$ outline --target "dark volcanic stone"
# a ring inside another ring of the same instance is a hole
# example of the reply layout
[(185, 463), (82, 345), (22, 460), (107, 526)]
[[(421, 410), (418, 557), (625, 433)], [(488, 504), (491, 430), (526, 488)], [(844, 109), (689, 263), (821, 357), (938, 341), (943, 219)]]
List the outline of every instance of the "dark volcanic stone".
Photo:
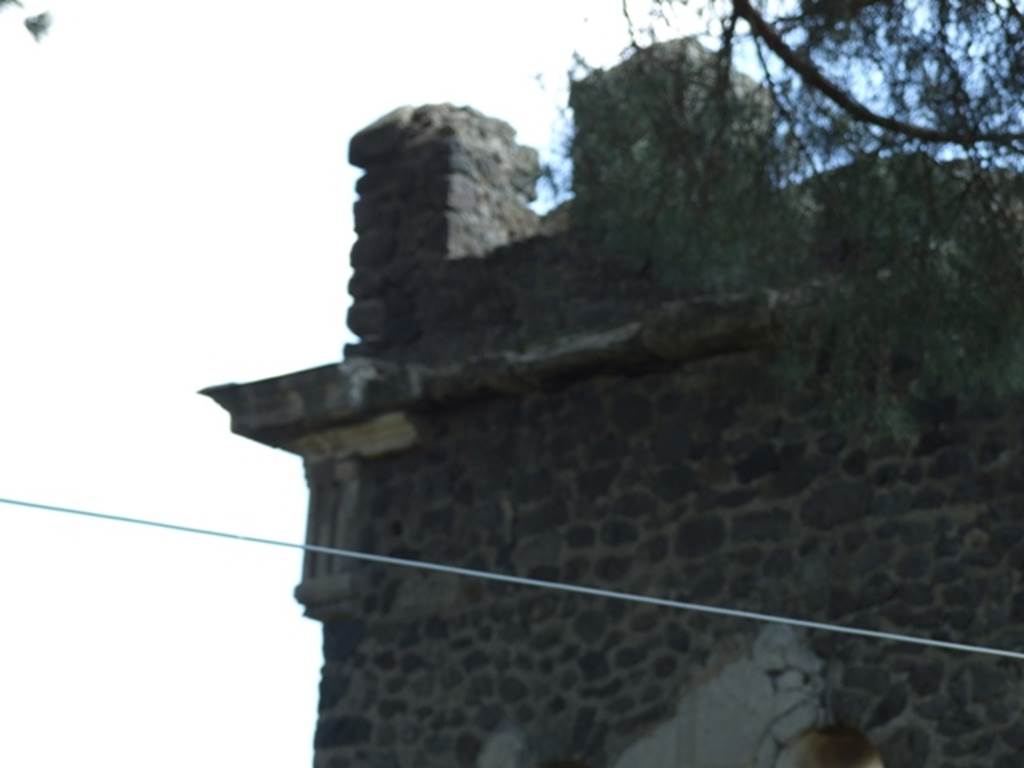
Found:
[(646, 632), (657, 626), (659, 619), (659, 614), (655, 611), (640, 611), (634, 615), (630, 622), (630, 627), (633, 631), (640, 632)]
[(624, 668), (632, 667), (647, 657), (647, 649), (640, 647), (628, 647), (623, 648), (616, 652), (615, 659), (615, 663), (617, 667)]
[(588, 559), (584, 557), (573, 557), (565, 565), (564, 578), (571, 583), (578, 583), (587, 576), (590, 568), (590, 563)]
[(323, 712), (333, 708), (342, 701), (347, 693), (351, 678), (349, 673), (329, 672), (324, 671), (319, 684), (319, 700), (318, 711)]
[(935, 479), (945, 478), (954, 475), (969, 472), (971, 468), (971, 457), (966, 449), (959, 447), (951, 447), (941, 451), (934, 459), (928, 473), (929, 477)]
[(502, 699), (507, 703), (512, 704), (520, 701), (526, 697), (529, 691), (526, 685), (516, 678), (507, 676), (501, 678), (498, 685), (498, 689)]
[(378, 708), (381, 717), (385, 719), (390, 719), (396, 715), (404, 713), (408, 710), (408, 706), (404, 701), (396, 699), (384, 699), (379, 703)]
[(715, 497), (712, 507), (716, 506), (733, 507), (740, 507), (745, 505), (757, 497), (757, 492), (743, 489), (739, 489), (719, 494)]
[(938, 692), (941, 686), (945, 670), (940, 662), (914, 664), (909, 670), (908, 681), (915, 694), (919, 697), (926, 697)]
[(675, 504), (697, 489), (698, 483), (696, 476), (693, 471), (686, 465), (679, 463), (661, 470), (655, 475), (652, 489), (657, 497), (667, 504)]
[(388, 316), (388, 309), (383, 301), (375, 299), (364, 299), (352, 304), (348, 311), (347, 320), (348, 325), (352, 332), (360, 336), (372, 335), (380, 332), (384, 329)]
[(567, 531), (566, 536), (566, 543), (573, 548), (585, 548), (593, 545), (596, 538), (594, 530), (587, 526), (574, 526)]
[(578, 665), (587, 682), (601, 679), (605, 677), (609, 674), (610, 670), (607, 660), (603, 652), (593, 651), (582, 654), (577, 660)]
[(1009, 681), (1005, 672), (993, 664), (979, 661), (971, 664), (969, 668), (972, 685), (972, 699), (977, 702), (984, 702), (989, 700), (998, 699), (1006, 695), (1009, 687)]
[(404, 674), (408, 675), (418, 670), (428, 668), (429, 664), (422, 656), (412, 653), (407, 653), (402, 656), (401, 663), (401, 668)]
[(669, 542), (664, 536), (657, 535), (644, 543), (641, 549), (641, 553), (650, 563), (655, 564), (662, 562), (668, 554)]
[(924, 456), (929, 455), (951, 444), (953, 440), (952, 436), (945, 432), (936, 430), (925, 433), (919, 439), (914, 452), (916, 456)]
[(613, 501), (612, 508), (613, 513), (624, 517), (639, 518), (651, 516), (656, 512), (657, 503), (649, 494), (637, 491), (632, 491), (623, 494)]
[(356, 651), (366, 634), (366, 628), (364, 622), (351, 620), (334, 620), (325, 623), (323, 627), (323, 648), (324, 658), (329, 661), (340, 661), (346, 659)]
[(895, 490), (888, 492), (880, 492), (871, 499), (871, 511), (873, 515), (886, 518), (898, 516), (911, 508), (912, 498), (909, 492), (902, 490)]
[(778, 540), (784, 537), (791, 531), (792, 521), (790, 513), (784, 509), (777, 507), (770, 510), (752, 512), (737, 516), (734, 520), (732, 526), (733, 537), (738, 540)]
[(911, 509), (931, 509), (941, 506), (946, 500), (946, 494), (937, 488), (922, 488), (913, 496), (910, 506)]
[(843, 687), (857, 688), (877, 695), (883, 695), (889, 691), (893, 684), (892, 675), (882, 669), (870, 667), (849, 667), (843, 675)]
[(882, 486), (890, 485), (900, 478), (901, 470), (900, 465), (893, 463), (888, 463), (877, 467), (873, 475), (873, 480), (877, 485)]
[(618, 693), (622, 690), (624, 684), (622, 679), (613, 679), (601, 685), (597, 685), (588, 687), (583, 687), (580, 692), (583, 697), (590, 699), (595, 699), (605, 701)]
[(819, 439), (817, 447), (820, 452), (827, 455), (838, 455), (846, 445), (846, 439), (841, 435), (837, 433), (828, 433)]
[(908, 698), (905, 690), (902, 686), (894, 685), (889, 690), (875, 708), (866, 724), (867, 728), (871, 729), (881, 727), (895, 720), (905, 710)]
[(595, 708), (587, 706), (577, 710), (572, 732), (573, 751), (578, 754), (585, 754), (589, 752), (589, 748), (594, 739), (594, 733), (597, 720), (597, 712)]
[(690, 648), (691, 642), (689, 634), (684, 628), (675, 623), (667, 625), (665, 632), (666, 643), (671, 650), (681, 654), (688, 652)]
[(608, 616), (601, 610), (585, 610), (580, 612), (572, 622), (573, 631), (580, 640), (585, 643), (595, 643), (602, 638), (608, 626)]
[(639, 538), (639, 531), (635, 525), (627, 521), (623, 520), (612, 519), (606, 522), (601, 529), (601, 539), (604, 544), (611, 547), (615, 547), (620, 546), (634, 542)]
[(927, 574), (931, 564), (931, 559), (926, 551), (919, 550), (912, 550), (901, 559), (897, 565), (897, 573), (901, 578), (908, 579), (924, 578)]
[(526, 575), (530, 578), (542, 581), (557, 581), (560, 573), (558, 566), (548, 565), (540, 565), (529, 568)]
[(903, 768), (924, 768), (929, 764), (930, 748), (929, 738), (925, 731), (917, 727), (903, 727), (888, 737), (880, 746), (883, 759), (886, 765), (899, 766)]
[(368, 299), (378, 297), (383, 291), (384, 283), (379, 274), (372, 272), (365, 271), (361, 272), (355, 272), (350, 279), (348, 285), (348, 293), (356, 300)]
[(351, 746), (365, 743), (369, 741), (373, 728), (372, 723), (366, 718), (354, 716), (344, 716), (333, 718), (323, 718), (318, 723), (315, 736), (315, 748), (322, 749)]
[(1000, 733), (1001, 739), (1012, 748), (1019, 751), (1024, 751), (1024, 722), (1016, 722), (1008, 728)]
[(598, 561), (595, 567), (595, 572), (598, 577), (604, 580), (611, 581), (615, 581), (620, 579), (626, 575), (630, 569), (631, 563), (630, 558), (609, 556), (605, 557)]
[(656, 457), (660, 460), (668, 460), (673, 463), (682, 461), (688, 455), (691, 445), (690, 437), (687, 431), (677, 424), (669, 423), (658, 427), (651, 438), (651, 447)]
[(423, 513), (423, 530), (435, 530), (441, 534), (447, 534), (452, 528), (455, 523), (455, 511), (450, 503), (445, 505), (432, 508)]
[(397, 657), (393, 651), (388, 650), (377, 655), (374, 659), (374, 663), (380, 670), (387, 670), (394, 669), (397, 665)]
[[(607, 434), (602, 437), (591, 440), (585, 446), (586, 457), (589, 465), (598, 463), (619, 461), (627, 448), (626, 442), (611, 434)], [(593, 414), (588, 414), (587, 419), (595, 418)]]
[(709, 570), (697, 578), (690, 586), (687, 592), (687, 597), (693, 600), (712, 600), (720, 595), (726, 583), (726, 579), (723, 573), (716, 570)]
[(478, 712), (475, 721), (479, 728), (486, 732), (492, 731), (500, 724), (503, 718), (503, 709), (498, 705), (489, 705), (481, 708)]
[(740, 461), (736, 463), (734, 470), (739, 481), (743, 484), (749, 483), (765, 475), (776, 472), (781, 468), (779, 455), (773, 445), (765, 444), (756, 447)]
[(842, 722), (861, 722), (865, 711), (872, 700), (872, 697), (853, 690), (839, 690), (834, 692), (833, 705), (836, 718)]
[(893, 598), (898, 592), (900, 584), (887, 573), (880, 571), (873, 571), (863, 585), (859, 594), (860, 600), (865, 607), (877, 606)]
[(650, 402), (638, 395), (631, 393), (627, 393), (616, 397), (609, 407), (609, 418), (614, 427), (622, 433), (629, 434), (649, 427), (653, 420), (653, 409)]
[(351, 251), (351, 264), (357, 271), (375, 267), (380, 267), (390, 259), (394, 251), (394, 241), (392, 233), (387, 230), (376, 229), (365, 232), (358, 238)]
[(678, 663), (673, 656), (662, 656), (655, 661), (654, 666), (654, 670), (656, 675), (661, 678), (666, 678), (672, 675), (677, 669)]
[(352, 137), (349, 144), (349, 163), (364, 168), (382, 160), (388, 159), (394, 156), (404, 134), (404, 126), (399, 121), (382, 119), (361, 130)]
[(463, 732), (457, 737), (455, 750), (457, 759), (462, 766), (471, 766), (475, 764), (478, 755), (482, 747), (482, 743), (475, 733), (469, 732)]
[(794, 566), (794, 558), (791, 552), (784, 549), (780, 549), (772, 552), (765, 561), (764, 568), (765, 575), (770, 578), (785, 578), (791, 574)]
[(870, 498), (870, 491), (863, 482), (836, 482), (823, 487), (813, 493), (802, 506), (801, 518), (804, 523), (813, 528), (824, 530), (856, 521), (866, 515)]
[(698, 557), (712, 553), (720, 548), (725, 540), (725, 526), (721, 518), (715, 515), (708, 515), (680, 523), (676, 537), (676, 555), (687, 558)]
[(583, 472), (578, 477), (577, 484), (580, 495), (586, 499), (593, 499), (602, 496), (608, 492), (615, 477), (615, 470), (609, 466)]
[(862, 449), (856, 449), (849, 454), (844, 460), (842, 464), (843, 469), (847, 474), (857, 477), (864, 475), (867, 465), (867, 455)]
[(470, 652), (462, 661), (462, 666), (465, 672), (470, 673), (488, 664), (489, 660), (488, 656), (482, 651), (477, 649)]
[(978, 461), (982, 466), (986, 466), (998, 460), (1008, 449), (1007, 445), (1001, 440), (990, 440), (983, 444), (978, 451)]
[(736, 403), (725, 402), (709, 407), (703, 414), (705, 421), (712, 431), (719, 433), (723, 432), (730, 427), (736, 422)]
[(789, 463), (785, 463), (780, 471), (773, 477), (771, 486), (774, 497), (785, 498), (801, 493), (817, 479), (825, 470), (824, 462), (818, 460), (802, 459)]
[(488, 698), (494, 695), (494, 681), (492, 677), (487, 675), (482, 675), (470, 681), (468, 692), (470, 698), (475, 700)]

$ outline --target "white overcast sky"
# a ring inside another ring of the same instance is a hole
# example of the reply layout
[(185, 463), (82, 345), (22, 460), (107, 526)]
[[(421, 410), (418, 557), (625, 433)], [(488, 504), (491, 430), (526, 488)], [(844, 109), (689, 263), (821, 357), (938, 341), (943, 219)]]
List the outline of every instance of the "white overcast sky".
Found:
[[(345, 160), (351, 134), (397, 105), (445, 101), (467, 104), (511, 122), (524, 142), (542, 148), (550, 141), (574, 49), (598, 63), (611, 63), (627, 41), (619, 0), (419, 1), (54, 0), (25, 9), (53, 11), (54, 29), (39, 45), (24, 31), (17, 7), (0, 13), (0, 487), (1, 496), (295, 541), (303, 539), (307, 492), (299, 459), (231, 435), (226, 414), (196, 391), (207, 385), (265, 377), (337, 361), (346, 338), (348, 261), (356, 172)], [(309, 766), (321, 655), (319, 625), (303, 617), (291, 594), (300, 572), (300, 555), (292, 552), (0, 505), (0, 766)]]

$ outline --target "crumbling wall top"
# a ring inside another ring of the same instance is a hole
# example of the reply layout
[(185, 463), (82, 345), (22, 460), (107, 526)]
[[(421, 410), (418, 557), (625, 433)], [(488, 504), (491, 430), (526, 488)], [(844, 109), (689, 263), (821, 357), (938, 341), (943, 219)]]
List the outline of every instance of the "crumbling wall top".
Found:
[[(417, 106), (402, 106), (383, 116), (353, 136), (349, 146), (349, 159), (352, 164), (368, 171), (398, 166), (406, 167), (417, 160), (434, 160), (437, 164), (433, 167), (443, 175), (461, 173), (489, 187), (509, 190), (518, 196), (524, 205), (535, 199), (535, 187), (538, 174), (537, 150), (518, 145), (515, 140), (516, 132), (509, 124), (499, 119), (486, 116), (474, 109), (446, 104)], [(356, 187), (362, 192), (371, 184), (369, 179), (365, 179)], [(426, 157), (416, 157), (416, 149), (421, 149)]]
[[(550, 342), (562, 335), (596, 331), (637, 318), (651, 304), (693, 297), (706, 289), (671, 253), (664, 260), (669, 266), (651, 261), (656, 254), (639, 232), (648, 230), (632, 212), (649, 210), (658, 220), (676, 220), (681, 198), (666, 207), (650, 189), (653, 168), (635, 159), (636, 149), (657, 140), (646, 122), (632, 119), (629, 112), (643, 101), (635, 92), (638, 82), (653, 87), (646, 63), (669, 69), (694, 98), (686, 100), (686, 127), (701, 139), (679, 148), (686, 153), (703, 152), (701, 141), (725, 141), (711, 124), (719, 112), (698, 107), (718, 78), (717, 56), (692, 39), (656, 45), (606, 72), (598, 71), (574, 85), (577, 145), (574, 174), (577, 197), (565, 227), (555, 230), (528, 208), (540, 170), (535, 150), (517, 145), (510, 125), (469, 108), (446, 104), (396, 109), (353, 136), (350, 147), (350, 162), (367, 170), (356, 186), (355, 228), (359, 238), (352, 250), (350, 328), (362, 341), (346, 349), (346, 355), (431, 364)], [(737, 99), (756, 100), (757, 126), (766, 127), (772, 109), (754, 82), (737, 74), (733, 81)], [(668, 238), (672, 249), (699, 247), (683, 237)], [(603, 86), (611, 82), (620, 98), (602, 100)], [(748, 120), (742, 132), (748, 144), (755, 125)]]
[(350, 255), (354, 273), (349, 288), (354, 300), (348, 319), (350, 328), (363, 339), (356, 354), (379, 355), (413, 345), (423, 331), (418, 317), (427, 298), (418, 291), (424, 272), (448, 261), (483, 256), (502, 246), (537, 233), (539, 217), (528, 207), (540, 171), (536, 150), (516, 145), (514, 130), (505, 122), (484, 116), (472, 109), (445, 104), (396, 109), (355, 135), (350, 144), (350, 161), (367, 170), (356, 186), (360, 197), (353, 211), (358, 238)]

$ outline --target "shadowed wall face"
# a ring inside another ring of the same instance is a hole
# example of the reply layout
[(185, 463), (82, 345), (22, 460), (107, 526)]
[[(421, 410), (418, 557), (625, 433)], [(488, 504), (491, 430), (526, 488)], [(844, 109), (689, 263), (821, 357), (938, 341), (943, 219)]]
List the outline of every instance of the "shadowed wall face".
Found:
[(360, 353), (380, 351), (414, 340), (417, 334), (415, 319), (418, 297), (415, 288), (420, 270), (451, 260), (480, 257), (498, 247), (536, 233), (539, 220), (527, 206), (533, 198), (539, 168), (536, 151), (514, 144), (514, 131), (506, 124), (470, 109), (442, 106), (396, 109), (352, 138), (349, 161), (367, 171), (356, 186), (360, 197), (354, 208), (355, 229), (359, 237), (350, 254), (354, 274), (349, 288), (354, 300), (348, 319), (350, 328), (361, 337)]
[[(398, 110), (353, 139), (352, 160), (368, 170), (359, 186), (351, 326), (364, 337), (343, 363), (209, 392), (231, 412), (235, 431), (304, 456), (310, 488), (309, 543), (885, 630), (1008, 647), (1024, 642), (1024, 601), (1018, 600), (1023, 483), (1021, 403), (937, 402), (917, 442), (906, 446), (831, 432), (816, 393), (780, 390), (765, 375), (773, 329), (786, 318), (784, 301), (770, 292), (698, 298), (627, 261), (595, 261), (567, 235), (534, 235), (538, 223), (525, 207), (536, 171), (535, 156), (515, 146), (508, 126), (463, 109), (444, 106)], [(1014, 768), (1024, 735), (1016, 716), (1021, 689), (1019, 670), (990, 659), (824, 634), (804, 635), (731, 619), (310, 555), (296, 596), (324, 626), (324, 665), (316, 743), (318, 768), (364, 765), (511, 768), (574, 760), (596, 768), (678, 765), (772, 768), (799, 733), (832, 717), (865, 730), (889, 765)]]
[[(989, 416), (947, 414), (915, 445), (904, 448), (844, 438), (825, 429), (813, 401), (772, 391), (760, 379), (758, 354), (720, 357), (650, 374), (586, 377), (545, 392), (474, 400), (439, 410), (410, 411), (421, 442), (407, 450), (373, 458), (312, 460), (329, 477), (347, 476), (313, 493), (316, 519), (346, 521), (340, 538), (320, 543), (476, 568), (937, 637), (957, 637), (1004, 646), (1021, 625), (1012, 577), (1014, 505), (1022, 486), (1012, 457), (1023, 425), (1019, 409)], [(318, 745), (324, 759), (397, 759), (399, 764), (489, 766), (500, 754), (522, 766), (567, 755), (598, 765), (625, 768), (705, 757), (711, 766), (765, 765), (801, 730), (825, 719), (827, 687), (835, 716), (865, 729), (881, 746), (888, 764), (926, 766), (937, 756), (986, 740), (994, 761), (1015, 754), (1009, 745), (1020, 682), (988, 659), (824, 635), (764, 637), (756, 624), (362, 564), (347, 564), (342, 576), (324, 572), (302, 586), (310, 614), (325, 619), (325, 694)], [(357, 476), (358, 495), (349, 506), (337, 504)], [(948, 730), (953, 716), (965, 731)]]

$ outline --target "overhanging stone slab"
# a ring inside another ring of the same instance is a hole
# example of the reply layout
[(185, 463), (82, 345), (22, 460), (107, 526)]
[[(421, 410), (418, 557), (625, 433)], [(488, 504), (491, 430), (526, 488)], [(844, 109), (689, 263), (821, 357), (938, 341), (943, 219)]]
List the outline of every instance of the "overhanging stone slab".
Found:
[[(332, 445), (344, 454), (373, 455), (382, 444), (392, 451), (415, 443), (411, 422), (402, 428), (381, 422), (360, 432), (349, 428), (386, 414), (442, 407), (473, 398), (524, 393), (601, 372), (621, 372), (666, 365), (678, 365), (712, 356), (744, 352), (770, 344), (782, 310), (797, 303), (799, 297), (784, 297), (770, 290), (753, 293), (673, 302), (652, 309), (640, 320), (620, 326), (571, 335), (527, 349), (472, 359), (461, 364), (431, 367), (361, 358), (250, 383), (215, 386), (202, 391), (232, 414), (232, 431), (259, 442), (301, 454), (321, 453)], [(385, 441), (376, 447), (359, 448), (358, 440)]]

